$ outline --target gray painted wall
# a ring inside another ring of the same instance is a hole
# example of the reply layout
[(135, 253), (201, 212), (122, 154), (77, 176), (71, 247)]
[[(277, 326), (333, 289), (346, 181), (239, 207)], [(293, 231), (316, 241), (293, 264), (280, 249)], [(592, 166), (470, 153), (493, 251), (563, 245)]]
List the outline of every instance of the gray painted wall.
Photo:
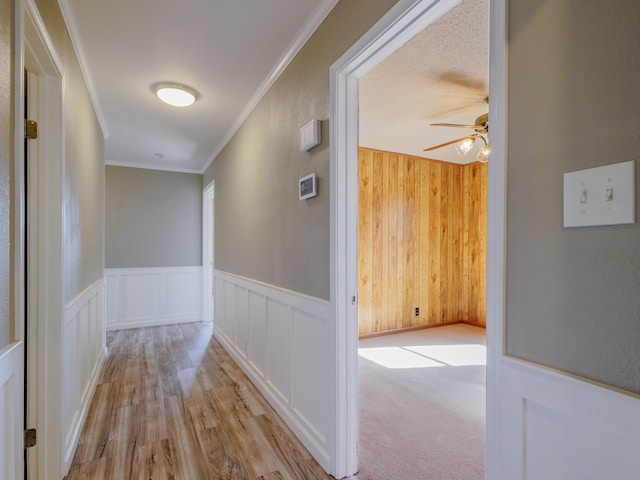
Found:
[(64, 228), (64, 295), (67, 303), (103, 276), (104, 254), (104, 198), (103, 135), (95, 113), (67, 30), (57, 2), (49, 0), (35, 0), (56, 51), (60, 57), (64, 71), (64, 117), (65, 147)]
[(13, 231), (11, 209), (13, 205), (12, 198), (12, 183), (11, 166), (13, 140), (12, 135), (13, 112), (12, 103), (12, 77), (14, 72), (13, 65), (12, 47), (13, 27), (12, 21), (13, 15), (12, 0), (0, 0), (0, 65), (4, 65), (0, 70), (0, 350), (11, 342), (12, 338), (11, 325), (12, 309), (11, 294), (12, 290), (11, 259), (11, 242)]
[[(508, 257), (507, 299), (507, 352), (512, 355), (640, 394), (640, 225), (564, 229), (562, 225), (562, 173), (570, 171), (640, 158), (640, 3), (634, 0), (611, 2), (587, 2), (580, 0), (543, 1), (511, 0), (510, 5), (508, 123)], [(635, 166), (640, 177), (640, 165)]]
[(106, 268), (115, 268), (189, 266), (200, 266), (202, 257), (202, 175), (112, 166), (106, 166)]
[[(330, 287), (329, 162), (328, 136), (329, 130), (329, 67), (394, 4), (395, 0), (368, 0), (364, 9), (362, 2), (355, 0), (341, 0), (281, 76), (238, 132), (203, 175), (205, 185), (215, 178), (215, 262), (218, 269), (328, 300)], [(309, 152), (299, 152), (299, 129), (313, 118), (322, 120), (323, 143)], [(317, 197), (302, 201), (298, 200), (297, 185), (298, 178), (313, 172), (317, 173), (319, 184)]]

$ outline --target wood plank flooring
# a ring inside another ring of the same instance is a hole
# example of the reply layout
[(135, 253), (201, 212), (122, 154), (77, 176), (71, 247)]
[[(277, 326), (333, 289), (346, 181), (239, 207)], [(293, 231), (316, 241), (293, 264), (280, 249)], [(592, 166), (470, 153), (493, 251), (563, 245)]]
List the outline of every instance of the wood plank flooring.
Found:
[(331, 479), (315, 461), (212, 335), (211, 324), (195, 323), (109, 332), (107, 338), (109, 354), (98, 384), (67, 480), (123, 480), (136, 479), (215, 480), (285, 479), (302, 480)]

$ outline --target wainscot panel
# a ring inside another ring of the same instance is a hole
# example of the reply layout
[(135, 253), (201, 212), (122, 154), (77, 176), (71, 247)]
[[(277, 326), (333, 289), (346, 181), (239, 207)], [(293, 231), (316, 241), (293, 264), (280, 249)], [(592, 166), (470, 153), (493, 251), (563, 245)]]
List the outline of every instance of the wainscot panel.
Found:
[(63, 461), (65, 473), (70, 466), (103, 363), (106, 357), (105, 280), (101, 279), (85, 290), (65, 306), (63, 336), (63, 352), (62, 381), (63, 399), (61, 420), (64, 437)]
[(505, 359), (503, 363), (504, 386), (503, 399), (503, 478), (535, 480), (564, 480), (568, 479), (597, 480), (605, 478), (626, 479), (630, 480), (640, 478), (640, 450), (638, 440), (640, 428), (640, 399), (623, 394), (547, 369), (511, 359)]
[(330, 344), (330, 303), (326, 301), (215, 270), (215, 281), (216, 297), (213, 333), (325, 470), (329, 468), (330, 411), (333, 387), (330, 370), (332, 363), (327, 360), (326, 346)]
[(110, 330), (202, 321), (202, 266), (191, 267), (124, 268), (106, 269), (107, 285), (107, 329)]
[(9, 345), (0, 351), (0, 478), (6, 479), (19, 478), (22, 471), (22, 452), (21, 443), (23, 439), (23, 424), (22, 419), (23, 397), (22, 393), (23, 385), (23, 368), (24, 346), (22, 342)]

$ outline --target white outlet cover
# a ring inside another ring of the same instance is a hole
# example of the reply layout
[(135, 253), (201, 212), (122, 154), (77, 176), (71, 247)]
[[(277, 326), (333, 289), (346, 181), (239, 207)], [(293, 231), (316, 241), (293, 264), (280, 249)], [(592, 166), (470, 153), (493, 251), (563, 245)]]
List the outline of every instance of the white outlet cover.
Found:
[(631, 224), (636, 222), (635, 160), (619, 163), (572, 172), (564, 173), (564, 186), (563, 190), (564, 204), (564, 227), (579, 227), (624, 224)]

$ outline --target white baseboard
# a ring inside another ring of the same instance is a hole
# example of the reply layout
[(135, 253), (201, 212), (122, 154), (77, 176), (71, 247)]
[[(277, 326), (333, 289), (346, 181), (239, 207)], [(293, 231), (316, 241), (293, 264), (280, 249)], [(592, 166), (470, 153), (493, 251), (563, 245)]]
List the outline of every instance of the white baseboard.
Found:
[(62, 453), (63, 471), (67, 472), (71, 464), (77, 445), (103, 365), (107, 355), (105, 321), (105, 279), (100, 279), (65, 306), (63, 334), (62, 381), (62, 392), (63, 396), (61, 422), (63, 435), (63, 444)]
[(215, 270), (215, 298), (214, 333), (216, 337), (323, 468), (328, 471), (330, 464), (331, 440), (333, 436), (332, 403), (335, 397), (331, 366), (333, 362), (326, 359), (331, 354), (330, 302)]
[(107, 286), (107, 314), (107, 330), (133, 328), (202, 321), (202, 266), (190, 267), (123, 268), (106, 270)]
[(568, 479), (599, 480), (606, 478), (621, 480), (635, 480), (640, 478), (640, 399), (589, 383), (558, 372), (505, 357), (503, 361), (503, 386), (502, 419), (503, 431), (502, 460), (502, 478), (512, 480), (564, 480)]

